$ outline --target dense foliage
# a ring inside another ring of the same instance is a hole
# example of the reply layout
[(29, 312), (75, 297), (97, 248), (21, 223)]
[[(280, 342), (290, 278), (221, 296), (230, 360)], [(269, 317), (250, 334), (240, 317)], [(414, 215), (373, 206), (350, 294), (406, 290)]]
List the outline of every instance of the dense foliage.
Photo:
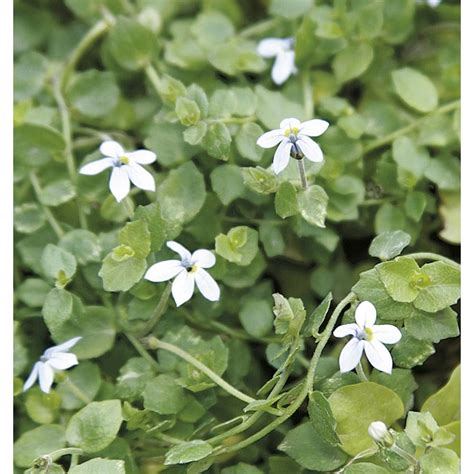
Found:
[[(459, 3), (445, 0), (438, 7), (411, 0), (20, 0), (15, 2), (15, 355), (15, 473), (130, 474), (176, 473), (283, 474), (313, 471), (376, 474), (400, 472), (458, 473), (460, 442), (458, 303), (460, 295), (459, 234)], [(394, 367), (391, 374), (372, 368), (364, 355), (356, 371), (340, 372), (339, 355), (349, 340), (332, 337), (335, 327), (353, 323), (357, 306), (367, 300), (376, 307), (377, 325), (389, 324), (401, 329), (400, 342), (387, 344)], [(190, 250), (209, 249), (216, 255), (216, 263), (208, 270), (221, 289), (216, 303), (198, 293), (178, 307), (170, 295), (171, 283), (153, 283), (143, 275), (155, 263), (177, 257), (166, 242), (175, 240)], [(318, 118), (329, 122), (329, 128), (316, 140), (325, 155), (322, 164), (305, 160), (305, 184), (296, 158), (278, 175), (271, 166), (276, 150), (258, 147), (257, 138), (291, 116), (303, 121)], [(145, 166), (156, 182), (156, 192), (134, 187), (119, 203), (109, 189), (110, 169), (93, 176), (78, 173), (83, 165), (103, 158), (99, 145), (112, 139), (128, 150), (148, 149), (156, 154), (156, 161)], [(257, 54), (258, 43), (265, 38), (292, 38), (296, 68), (282, 85), (273, 83), (271, 73), (274, 61)], [(55, 365), (44, 350), (77, 337), (68, 370), (55, 370), (53, 388), (46, 394), (44, 373), (39, 373), (41, 384), (22, 390), (36, 361)]]

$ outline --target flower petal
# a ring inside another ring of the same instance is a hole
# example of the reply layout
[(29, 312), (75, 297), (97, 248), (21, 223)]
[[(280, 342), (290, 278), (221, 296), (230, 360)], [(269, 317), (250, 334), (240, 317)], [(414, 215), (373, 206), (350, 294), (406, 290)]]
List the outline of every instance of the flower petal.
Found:
[(271, 75), (272, 79), (275, 84), (280, 85), (284, 83), (290, 76), (294, 71), (295, 67), (294, 58), (294, 51), (282, 51), (277, 55), (276, 59), (272, 68)]
[(288, 119), (283, 119), (280, 123), (280, 128), (283, 133), (286, 130), (291, 128), (295, 128), (299, 130), (301, 123), (297, 118), (286, 118)]
[(353, 323), (349, 324), (342, 325), (335, 329), (333, 333), (334, 336), (340, 338), (345, 337), (349, 335), (355, 336), (358, 332), (359, 328), (357, 324)]
[(114, 162), (113, 158), (108, 157), (102, 159), (91, 162), (86, 164), (80, 168), (79, 173), (85, 175), (95, 175), (100, 173), (106, 169), (113, 166)]
[(148, 150), (142, 149), (141, 149), (134, 151), (125, 153), (125, 156), (135, 162), (142, 165), (149, 164), (153, 163), (156, 159), (156, 154), (153, 152)]
[(123, 148), (118, 142), (114, 141), (106, 141), (102, 143), (100, 147), (100, 151), (104, 156), (108, 157), (117, 158), (124, 155), (125, 152)]
[(377, 340), (385, 344), (395, 344), (401, 339), (402, 335), (399, 329), (395, 326), (386, 324), (387, 325), (375, 325), (371, 328)]
[(339, 361), (340, 371), (341, 373), (348, 372), (352, 370), (356, 367), (360, 360), (364, 346), (363, 341), (360, 340), (354, 337), (345, 345), (340, 354)]
[(46, 363), (42, 363), (39, 369), (39, 384), (42, 391), (48, 394), (54, 381), (54, 370)]
[(286, 137), (282, 134), (281, 130), (277, 129), (278, 130), (272, 130), (263, 134), (259, 137), (257, 141), (257, 145), (263, 148), (271, 148), (275, 146), (282, 141)]
[(36, 362), (34, 365), (32, 370), (29, 376), (25, 382), (23, 388), (23, 392), (31, 388), (36, 381), (38, 377), (39, 371), (40, 366), (44, 363), (40, 362)]
[(109, 187), (112, 193), (118, 202), (122, 201), (128, 194), (130, 190), (130, 181), (126, 170), (122, 167), (114, 167), (109, 181)]
[(291, 39), (273, 38), (267, 38), (260, 41), (257, 46), (257, 52), (261, 57), (268, 58), (275, 56), (282, 51), (289, 48), (291, 45)]
[(174, 241), (167, 241), (166, 244), (170, 249), (179, 254), (182, 260), (187, 260), (189, 264), (190, 262), (191, 264), (192, 257), (191, 259), (191, 254), (185, 247), (178, 243)]
[(380, 342), (376, 340), (369, 341), (363, 341), (364, 345), (364, 348), (367, 358), (373, 367), (381, 371), (386, 373), (391, 374), (393, 364), (391, 355), (387, 348)]
[(59, 370), (64, 370), (78, 364), (77, 356), (72, 353), (61, 352), (63, 353), (56, 353), (45, 363), (50, 366), (54, 369)]
[(186, 270), (182, 265), (181, 261), (177, 260), (167, 260), (155, 264), (150, 267), (145, 274), (144, 279), (154, 282), (162, 282), (167, 281), (173, 278), (181, 272)]
[(376, 308), (371, 302), (367, 301), (362, 301), (357, 307), (355, 311), (355, 318), (358, 325), (362, 328), (369, 327), (373, 326), (376, 320)]
[(318, 119), (314, 119), (312, 120), (306, 121), (302, 123), (300, 129), (299, 133), (309, 136), (316, 137), (322, 135), (326, 131), (330, 124), (326, 121)]
[(297, 145), (301, 149), (302, 153), (306, 156), (306, 158), (313, 162), (322, 162), (324, 158), (323, 159), (323, 154), (321, 149), (318, 144), (305, 135), (298, 135)]
[(65, 352), (67, 351), (76, 345), (82, 338), (83, 337), (79, 336), (68, 340), (56, 346), (54, 346), (48, 349), (44, 352), (44, 356), (48, 358), (52, 357), (54, 353), (61, 352)]
[(192, 263), (196, 263), (199, 267), (204, 268), (209, 268), (214, 266), (216, 262), (216, 258), (214, 254), (210, 251), (205, 249), (200, 249), (193, 252), (191, 259)]
[(220, 289), (216, 282), (208, 272), (200, 267), (195, 273), (195, 280), (198, 288), (202, 295), (207, 299), (211, 301), (215, 301), (219, 300), (220, 296)]
[(176, 304), (178, 307), (187, 301), (192, 297), (194, 290), (194, 276), (191, 272), (183, 271), (174, 279), (172, 286), (172, 294)]
[(129, 163), (131, 164), (122, 166), (126, 171), (131, 182), (137, 187), (144, 190), (151, 191), (155, 191), (155, 181), (153, 175), (146, 170), (138, 164), (134, 163)]
[(290, 152), (292, 147), (292, 143), (289, 140), (285, 139), (280, 144), (276, 150), (273, 160), (273, 170), (277, 175), (286, 168), (289, 162), (290, 156)]

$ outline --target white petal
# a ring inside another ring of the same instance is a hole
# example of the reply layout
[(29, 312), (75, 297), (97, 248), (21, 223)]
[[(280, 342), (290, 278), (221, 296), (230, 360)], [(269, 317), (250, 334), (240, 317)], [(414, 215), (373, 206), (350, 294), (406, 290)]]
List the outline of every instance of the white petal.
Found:
[(95, 175), (114, 165), (114, 159), (108, 157), (88, 163), (80, 168), (79, 173), (85, 175)]
[(330, 124), (326, 121), (318, 119), (314, 119), (312, 120), (306, 121), (301, 124), (300, 133), (310, 136), (315, 137), (322, 135), (326, 131)]
[(355, 318), (358, 325), (362, 328), (369, 327), (373, 326), (376, 320), (376, 308), (371, 302), (367, 301), (362, 301), (357, 307), (355, 311)]
[(298, 135), (297, 145), (301, 149), (302, 153), (306, 156), (306, 158), (313, 162), (322, 162), (324, 158), (323, 159), (323, 154), (321, 149), (317, 143), (316, 143), (308, 137), (304, 135)]
[(142, 165), (149, 164), (153, 163), (156, 159), (156, 154), (153, 152), (148, 150), (142, 149), (131, 152), (129, 152), (125, 153), (125, 156), (135, 162)]
[(68, 340), (56, 346), (54, 346), (48, 349), (44, 352), (44, 354), (47, 358), (52, 357), (54, 353), (61, 352), (65, 352), (67, 351), (76, 345), (82, 338), (83, 337), (79, 336)]
[(283, 51), (278, 54), (274, 63), (271, 74), (272, 79), (275, 84), (280, 85), (284, 83), (290, 76), (293, 72), (295, 67), (294, 60), (294, 51)]
[(77, 356), (72, 353), (61, 352), (63, 353), (56, 353), (50, 358), (46, 364), (51, 366), (53, 369), (60, 370), (64, 370), (78, 364)]
[(195, 280), (198, 288), (202, 295), (207, 299), (211, 301), (215, 301), (219, 300), (220, 296), (220, 289), (215, 280), (211, 276), (208, 272), (202, 269), (198, 269), (195, 273)]
[(273, 170), (277, 175), (286, 168), (289, 162), (290, 156), (290, 152), (292, 147), (292, 143), (286, 139), (282, 141), (276, 150), (273, 161)]
[(301, 125), (300, 121), (296, 118), (286, 118), (288, 119), (283, 119), (280, 124), (280, 128), (283, 132), (288, 129), (293, 128), (299, 129)]
[(395, 326), (386, 324), (388, 325), (375, 325), (371, 328), (377, 340), (383, 343), (388, 344), (395, 344), (401, 339), (402, 335), (399, 329)]
[(340, 370), (341, 373), (348, 372), (352, 370), (356, 367), (360, 360), (364, 346), (363, 341), (356, 338), (353, 338), (345, 345), (340, 354), (339, 360)]
[(41, 362), (36, 362), (34, 365), (32, 370), (29, 376), (25, 382), (23, 387), (23, 391), (25, 391), (29, 389), (36, 381), (38, 377), (39, 371), (40, 366), (44, 363)]
[(345, 337), (349, 335), (355, 336), (358, 332), (359, 328), (357, 324), (353, 323), (349, 324), (342, 325), (335, 329), (333, 333), (334, 336), (340, 338)]
[(173, 278), (177, 275), (182, 271), (186, 271), (182, 265), (181, 261), (175, 260), (167, 260), (155, 264), (151, 266), (145, 274), (144, 278), (150, 281), (155, 282), (162, 282), (167, 281)]
[(117, 158), (124, 155), (125, 152), (123, 148), (118, 142), (114, 141), (106, 141), (102, 143), (100, 147), (100, 151), (104, 156), (108, 157)]
[(204, 268), (209, 268), (214, 266), (216, 262), (216, 258), (214, 254), (210, 251), (205, 249), (200, 249), (192, 253), (191, 263), (196, 263), (199, 267)]
[(39, 367), (39, 382), (41, 390), (46, 393), (49, 393), (51, 387), (53, 383), (54, 377), (54, 371), (48, 364), (44, 363)]
[(187, 260), (189, 264), (190, 262), (191, 264), (192, 257), (191, 259), (191, 254), (185, 247), (178, 243), (174, 241), (167, 241), (166, 244), (170, 249), (174, 251), (180, 255), (182, 260)]
[(260, 147), (265, 148), (271, 148), (275, 146), (282, 141), (285, 137), (282, 132), (283, 131), (279, 130), (272, 130), (261, 135), (256, 142)]
[(112, 193), (118, 202), (122, 201), (128, 194), (130, 190), (130, 181), (126, 170), (122, 167), (114, 167), (109, 181), (109, 186)]
[(264, 58), (268, 58), (276, 56), (279, 53), (290, 47), (292, 41), (288, 39), (274, 38), (267, 38), (262, 40), (261, 40), (257, 46), (257, 53)]
[(131, 182), (137, 187), (144, 190), (151, 191), (155, 191), (155, 181), (153, 175), (146, 170), (138, 164), (130, 163), (131, 164), (122, 166), (126, 171)]
[(381, 371), (386, 373), (391, 374), (392, 370), (392, 358), (390, 353), (386, 347), (380, 342), (376, 340), (369, 341), (363, 341), (365, 353), (369, 361), (373, 367)]
[(191, 272), (183, 271), (177, 276), (173, 282), (172, 287), (172, 294), (176, 304), (178, 307), (187, 301), (192, 297), (194, 290), (194, 276)]

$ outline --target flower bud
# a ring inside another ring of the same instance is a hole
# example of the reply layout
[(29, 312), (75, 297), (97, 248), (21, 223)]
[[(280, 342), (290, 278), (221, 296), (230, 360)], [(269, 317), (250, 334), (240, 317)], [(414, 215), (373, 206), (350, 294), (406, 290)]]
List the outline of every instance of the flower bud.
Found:
[(393, 437), (389, 431), (386, 425), (381, 421), (374, 421), (369, 425), (368, 429), (368, 433), (371, 438), (377, 443), (382, 445), (386, 447), (390, 447), (393, 445), (394, 441)]

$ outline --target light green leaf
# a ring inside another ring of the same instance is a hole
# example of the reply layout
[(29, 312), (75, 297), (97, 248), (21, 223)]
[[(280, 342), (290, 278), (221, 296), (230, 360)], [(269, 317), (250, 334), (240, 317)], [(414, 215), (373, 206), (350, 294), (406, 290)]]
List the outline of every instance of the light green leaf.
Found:
[(48, 424), (53, 423), (58, 416), (61, 403), (61, 397), (54, 390), (47, 394), (43, 392), (38, 387), (34, 387), (29, 390), (26, 396), (25, 405), (26, 410), (30, 418), (35, 422), (41, 424)]
[(427, 474), (458, 474), (460, 471), (460, 462), (455, 452), (446, 448), (435, 447), (421, 457), (419, 461), (420, 466), (423, 472)]
[(257, 162), (261, 160), (264, 150), (256, 144), (257, 139), (263, 134), (262, 128), (258, 125), (252, 122), (242, 125), (237, 134), (235, 140), (236, 146), (238, 151), (243, 157), (255, 162)]
[(21, 301), (28, 306), (33, 307), (42, 307), (45, 300), (46, 296), (49, 292), (51, 290), (51, 286), (43, 280), (35, 278), (27, 278), (20, 284), (16, 290), (16, 294)]
[(402, 338), (393, 349), (391, 353), (395, 364), (396, 365), (403, 368), (411, 368), (420, 365), (430, 356), (436, 352), (431, 342), (416, 339), (407, 334), (406, 331), (402, 330)]
[(45, 216), (41, 209), (39, 205), (35, 203), (26, 203), (21, 205), (14, 208), (14, 225), (16, 231), (28, 234), (32, 233), (41, 228), (45, 224), (46, 220)]
[(248, 167), (246, 168), (241, 168), (241, 171), (245, 185), (254, 191), (261, 194), (270, 194), (276, 192), (278, 188), (278, 182), (276, 177), (273, 172), (260, 167)]
[(298, 200), (297, 191), (294, 185), (287, 181), (281, 183), (275, 196), (275, 211), (280, 217), (285, 218), (295, 215), (299, 212), (299, 205)]
[(410, 244), (411, 238), (409, 234), (400, 230), (395, 231), (383, 232), (374, 238), (369, 248), (369, 256), (377, 257), (381, 260), (390, 260), (397, 256), (402, 252), (404, 248)]
[(59, 246), (72, 254), (80, 265), (84, 265), (90, 262), (99, 262), (101, 254), (101, 247), (97, 236), (93, 233), (87, 230), (79, 229), (75, 229), (63, 236), (59, 242)]
[(337, 81), (341, 83), (347, 82), (362, 75), (368, 68), (373, 60), (374, 54), (372, 46), (366, 43), (359, 43), (350, 45), (335, 55), (332, 65)]
[(255, 337), (262, 337), (269, 333), (273, 325), (273, 316), (272, 309), (269, 303), (263, 300), (251, 299), (246, 299), (239, 312), (239, 319), (247, 333)]
[(337, 446), (341, 444), (338, 436), (336, 432), (336, 426), (337, 424), (332, 412), (330, 405), (327, 399), (321, 392), (316, 391), (309, 394), (308, 412), (313, 428), (322, 440), (323, 439), (333, 446)]
[(231, 262), (236, 263), (241, 266), (246, 266), (250, 264), (256, 256), (258, 251), (258, 231), (246, 226), (238, 226), (229, 230), (228, 235), (220, 234), (216, 237), (215, 242), (216, 253)]
[(41, 263), (45, 274), (52, 279), (59, 279), (61, 274), (64, 274), (66, 278), (70, 278), (76, 273), (77, 264), (74, 255), (63, 249), (53, 244), (48, 244), (44, 249), (41, 258)]
[(411, 302), (416, 299), (422, 286), (429, 284), (426, 274), (422, 272), (414, 259), (410, 257), (398, 257), (393, 261), (387, 262), (380, 264), (375, 267), (387, 291), (394, 300), (400, 302)]
[(202, 140), (201, 144), (210, 156), (225, 161), (229, 159), (230, 145), (232, 139), (228, 129), (224, 123), (220, 122), (216, 122), (209, 125), (205, 135)]
[(200, 109), (195, 101), (185, 97), (177, 97), (176, 103), (175, 110), (178, 117), (182, 125), (189, 126), (187, 127), (197, 124), (201, 116)]
[(408, 333), (412, 336), (418, 339), (425, 340), (436, 343), (443, 339), (459, 336), (459, 330), (457, 320), (457, 314), (450, 308), (446, 308), (436, 313), (428, 313), (420, 311), (410, 318), (406, 320), (405, 327)]
[(242, 196), (245, 192), (245, 188), (240, 169), (237, 165), (224, 164), (214, 168), (210, 175), (212, 187), (214, 191), (218, 196), (221, 202), (226, 206), (236, 199)]
[(155, 412), (165, 415), (176, 414), (185, 406), (188, 401), (183, 388), (176, 384), (175, 380), (172, 376), (165, 374), (161, 374), (147, 382), (143, 393), (144, 403), (144, 407)]
[(172, 447), (166, 454), (164, 465), (185, 464), (202, 459), (210, 455), (213, 450), (212, 446), (204, 441), (200, 440), (194, 440)]
[(271, 0), (269, 10), (270, 14), (288, 19), (293, 19), (298, 17), (304, 14), (309, 11), (314, 4), (314, 0), (293, 0), (290, 6), (285, 0)]
[(94, 459), (87, 461), (75, 466), (67, 472), (69, 474), (126, 474), (125, 465), (124, 460), (115, 460), (98, 458), (94, 458)]
[(301, 216), (309, 223), (318, 227), (324, 228), (328, 202), (329, 199), (327, 194), (323, 188), (317, 185), (313, 185), (298, 193), (298, 200)]

